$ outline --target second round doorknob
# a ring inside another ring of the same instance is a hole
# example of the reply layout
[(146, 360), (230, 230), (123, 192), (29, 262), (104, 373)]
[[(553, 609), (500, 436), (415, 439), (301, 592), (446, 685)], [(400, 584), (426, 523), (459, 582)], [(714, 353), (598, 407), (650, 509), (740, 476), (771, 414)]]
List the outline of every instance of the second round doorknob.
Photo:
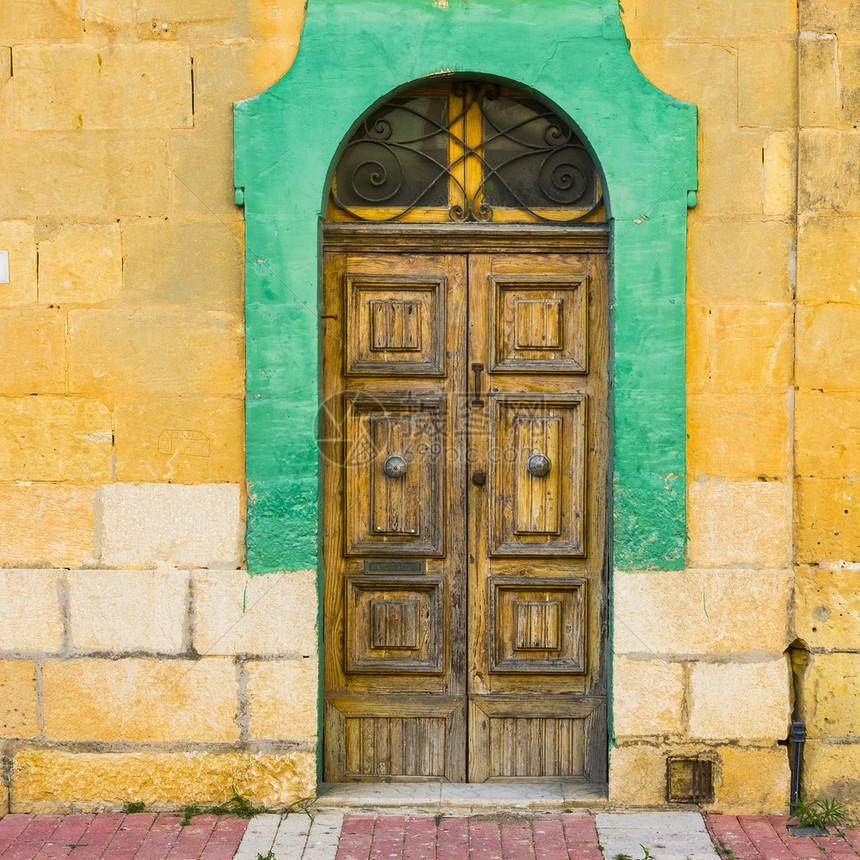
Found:
[(405, 476), (407, 469), (407, 461), (402, 457), (397, 455), (393, 455), (386, 458), (383, 464), (383, 470), (386, 476), (393, 478), (399, 478)]
[(549, 457), (542, 453), (537, 453), (532, 455), (528, 458), (526, 466), (530, 474), (537, 477), (545, 476), (550, 471), (551, 463)]

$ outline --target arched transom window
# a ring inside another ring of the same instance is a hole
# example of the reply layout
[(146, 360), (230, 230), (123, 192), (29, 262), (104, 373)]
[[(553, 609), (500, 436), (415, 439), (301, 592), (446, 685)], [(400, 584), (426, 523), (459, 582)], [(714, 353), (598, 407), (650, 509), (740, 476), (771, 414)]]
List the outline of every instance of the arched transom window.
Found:
[(549, 108), (525, 94), (487, 82), (455, 82), (449, 85), (415, 89), (393, 99), (366, 118), (348, 143), (336, 167), (328, 215), (331, 220), (484, 222), (491, 221), (533, 221), (559, 223), (602, 219), (602, 191), (596, 168), (586, 148), (570, 127)]

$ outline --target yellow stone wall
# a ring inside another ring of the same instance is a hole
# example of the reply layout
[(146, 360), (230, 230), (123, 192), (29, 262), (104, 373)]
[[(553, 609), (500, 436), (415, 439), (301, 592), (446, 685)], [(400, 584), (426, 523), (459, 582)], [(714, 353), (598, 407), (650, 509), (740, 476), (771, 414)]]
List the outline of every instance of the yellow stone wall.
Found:
[(642, 72), (662, 90), (699, 105), (699, 204), (689, 217), (687, 379), (688, 409), (688, 569), (681, 575), (617, 572), (615, 583), (615, 723), (618, 745), (611, 755), (610, 793), (617, 801), (659, 803), (665, 795), (665, 754), (704, 755), (716, 763), (716, 809), (781, 812), (787, 797), (789, 772), (785, 745), (790, 719), (806, 721), (808, 735), (802, 791), (810, 798), (834, 798), (860, 808), (860, 654), (860, 459), (860, 185), (855, 167), (860, 153), (860, 23), (855, 4), (817, 0), (774, 0), (768, 3), (677, 3), (670, 0), (625, 0), (623, 17), (633, 56)]
[(312, 792), (315, 786), (317, 645), (315, 577), (302, 572), (249, 578), (244, 568), (243, 222), (232, 193), (232, 102), (261, 92), (284, 74), (296, 54), (304, 4), (237, 0), (0, 0), (0, 251), (8, 251), (11, 282), (0, 285), (0, 562), (0, 733), (11, 810), (99, 807), (137, 799), (156, 805), (227, 799), (233, 787), (249, 798), (276, 806)]
[[(317, 644), (315, 575), (309, 571), (250, 577), (244, 569), (242, 219), (232, 194), (232, 102), (264, 90), (287, 71), (297, 50), (303, 13), (302, 0), (0, 0), (0, 251), (9, 251), (10, 283), (0, 285), (0, 562), (0, 750), (12, 810), (89, 808), (135, 800), (163, 804), (225, 799), (232, 787), (258, 801), (277, 805), (313, 791), (315, 781)], [(805, 792), (860, 803), (860, 515), (860, 179), (860, 24), (852, 3), (821, 0), (699, 3), (625, 0), (623, 17), (634, 59), (655, 86), (699, 105), (699, 205), (690, 213), (688, 267), (688, 569), (674, 573), (617, 571), (614, 580), (614, 731), (609, 797), (622, 805), (663, 804), (667, 755), (705, 755), (715, 762), (717, 810), (782, 811), (788, 792), (787, 724), (793, 718), (808, 722)]]

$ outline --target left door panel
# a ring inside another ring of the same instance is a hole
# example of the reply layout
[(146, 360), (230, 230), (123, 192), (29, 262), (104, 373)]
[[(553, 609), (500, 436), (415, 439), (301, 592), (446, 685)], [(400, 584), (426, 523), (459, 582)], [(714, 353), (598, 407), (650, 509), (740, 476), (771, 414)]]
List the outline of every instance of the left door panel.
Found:
[(355, 253), (325, 255), (323, 355), (324, 396), (320, 419), (324, 498), (325, 780), (404, 777), (466, 780), (465, 529), (453, 525), (465, 523), (465, 441), (457, 431), (467, 425), (462, 416), (466, 325), (466, 265), (464, 256)]

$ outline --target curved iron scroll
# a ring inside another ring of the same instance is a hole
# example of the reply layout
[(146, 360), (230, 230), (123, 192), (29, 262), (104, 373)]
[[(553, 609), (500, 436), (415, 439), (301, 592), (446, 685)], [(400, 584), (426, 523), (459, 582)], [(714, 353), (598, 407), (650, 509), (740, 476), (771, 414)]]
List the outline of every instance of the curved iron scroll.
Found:
[[(455, 83), (452, 92), (462, 100), (454, 116), (450, 115), (448, 95), (407, 95), (394, 99), (371, 115), (349, 142), (336, 168), (332, 194), (336, 205), (360, 220), (395, 221), (417, 207), (447, 208), (451, 221), (492, 221), (496, 207), (522, 210), (541, 220), (556, 223), (574, 223), (593, 213), (603, 201), (595, 164), (574, 132), (552, 111), (524, 95), (503, 95), (495, 84)], [(481, 129), (480, 142), (466, 140), (467, 113), (480, 111)], [(470, 183), (464, 177), (480, 175), (479, 179)], [(562, 210), (554, 217), (551, 210)]]

